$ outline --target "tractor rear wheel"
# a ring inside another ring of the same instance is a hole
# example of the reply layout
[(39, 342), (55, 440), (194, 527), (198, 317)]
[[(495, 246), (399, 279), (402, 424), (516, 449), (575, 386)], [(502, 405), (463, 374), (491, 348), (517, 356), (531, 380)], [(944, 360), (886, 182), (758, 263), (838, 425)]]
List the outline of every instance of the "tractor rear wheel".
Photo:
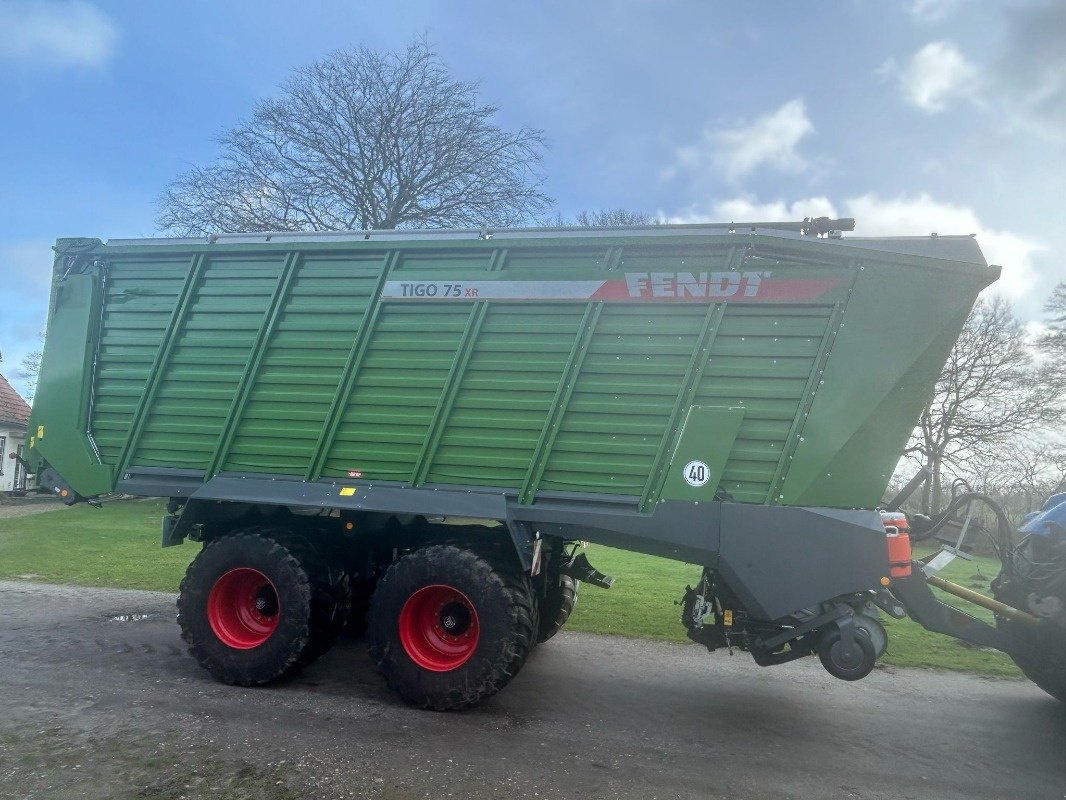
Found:
[(1020, 640), (1023, 645), (1028, 645), (1025, 650), (1018, 649), (1014, 652), (1008, 654), (1026, 677), (1045, 692), (1061, 702), (1066, 703), (1066, 654), (1053, 652), (1050, 648), (1055, 647), (1049, 637), (1041, 641), (1034, 641), (1031, 632), (1018, 623), (997, 616), (997, 627)]
[(1066, 661), (1022, 656), (1015, 654), (1011, 658), (1025, 675), (1030, 680), (1049, 695), (1062, 702), (1066, 703)]
[[(1008, 654), (1027, 678), (1048, 694), (1061, 702), (1066, 703), (1066, 632), (1060, 632), (1056, 637), (1043, 627), (1032, 629), (1019, 622), (997, 615), (996, 626), (1020, 643)], [(1026, 592), (1011, 582), (1004, 582), (996, 591), (994, 596), (998, 600), (1019, 609), (1027, 609)]]
[(452, 710), (469, 706), (499, 691), (520, 671), (534, 643), (537, 630), (537, 614), (529, 579), (518, 566), (490, 561), (486, 556), (452, 545), (431, 545), (407, 554), (392, 565), (379, 581), (370, 602), (367, 634), (371, 656), (391, 687), (412, 705), (437, 710)]

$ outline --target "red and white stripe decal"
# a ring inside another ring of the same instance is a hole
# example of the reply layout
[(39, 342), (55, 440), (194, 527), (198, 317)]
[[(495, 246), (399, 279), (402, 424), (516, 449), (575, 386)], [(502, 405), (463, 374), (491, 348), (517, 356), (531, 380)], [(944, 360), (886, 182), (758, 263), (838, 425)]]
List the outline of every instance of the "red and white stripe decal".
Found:
[(530, 281), (524, 280), (386, 281), (380, 297), (391, 300), (416, 300), (605, 301), (728, 302), (747, 301), (805, 301), (819, 298), (840, 283), (836, 277), (774, 279), (770, 271), (750, 272), (701, 272), (703, 273), (664, 272), (625, 273), (623, 278), (606, 280), (560, 280)]

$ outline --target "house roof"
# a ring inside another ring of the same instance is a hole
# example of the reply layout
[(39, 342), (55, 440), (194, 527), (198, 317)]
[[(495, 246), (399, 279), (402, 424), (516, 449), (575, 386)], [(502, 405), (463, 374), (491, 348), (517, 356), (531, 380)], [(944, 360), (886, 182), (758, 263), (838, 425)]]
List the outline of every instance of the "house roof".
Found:
[(30, 406), (15, 390), (1, 374), (0, 377), (0, 421), (14, 423), (23, 426), (27, 426), (30, 413)]

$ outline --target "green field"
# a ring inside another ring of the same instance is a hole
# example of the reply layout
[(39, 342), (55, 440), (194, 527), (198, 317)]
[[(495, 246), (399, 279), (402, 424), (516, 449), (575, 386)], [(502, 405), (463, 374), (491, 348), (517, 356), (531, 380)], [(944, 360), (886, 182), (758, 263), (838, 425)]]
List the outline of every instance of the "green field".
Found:
[[(159, 543), (163, 504), (159, 501), (111, 502), (100, 510), (88, 506), (0, 521), (0, 578), (18, 578), (78, 585), (176, 591), (185, 568), (199, 547), (193, 543), (161, 550)], [(694, 584), (700, 575), (697, 567), (592, 545), (588, 557), (601, 570), (618, 578), (614, 587), (607, 591), (585, 586), (568, 628), (598, 633), (682, 642), (687, 640), (679, 621), (680, 609), (674, 602), (680, 600), (686, 584)], [(1020, 674), (1011, 661), (1001, 653), (969, 647), (953, 639), (927, 632), (911, 621), (885, 619), (889, 632), (889, 650), (883, 661), (895, 665), (955, 669), (996, 676), (1015, 676)], [(985, 592), (998, 567), (991, 559), (978, 559), (973, 562), (956, 561), (941, 574), (948, 579)], [(990, 620), (985, 611), (978, 614)]]

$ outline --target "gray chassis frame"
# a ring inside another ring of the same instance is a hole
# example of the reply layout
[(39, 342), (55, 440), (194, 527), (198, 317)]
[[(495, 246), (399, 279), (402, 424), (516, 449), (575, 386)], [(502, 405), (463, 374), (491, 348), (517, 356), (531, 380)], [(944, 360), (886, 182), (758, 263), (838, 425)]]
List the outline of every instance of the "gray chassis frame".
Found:
[[(315, 482), (256, 474), (221, 474), (204, 483), (200, 471), (157, 468), (128, 469), (117, 484), (116, 492), (144, 496), (169, 497), (185, 505), (164, 520), (163, 546), (181, 543), (194, 526), (215, 517), (220, 503), (411, 515), (483, 518), (504, 523), (524, 568), (532, 567), (536, 539), (547, 536), (586, 541), (699, 565), (719, 572), (753, 618), (771, 622), (832, 599), (861, 592), (878, 591), (889, 569), (883, 524), (877, 511), (863, 510), (760, 505), (731, 502), (661, 501), (651, 513), (637, 513), (635, 497), (542, 492), (533, 505), (519, 504), (516, 491), (455, 486), (411, 487), (401, 483), (334, 479)], [(354, 494), (341, 496), (340, 488), (355, 488)]]

